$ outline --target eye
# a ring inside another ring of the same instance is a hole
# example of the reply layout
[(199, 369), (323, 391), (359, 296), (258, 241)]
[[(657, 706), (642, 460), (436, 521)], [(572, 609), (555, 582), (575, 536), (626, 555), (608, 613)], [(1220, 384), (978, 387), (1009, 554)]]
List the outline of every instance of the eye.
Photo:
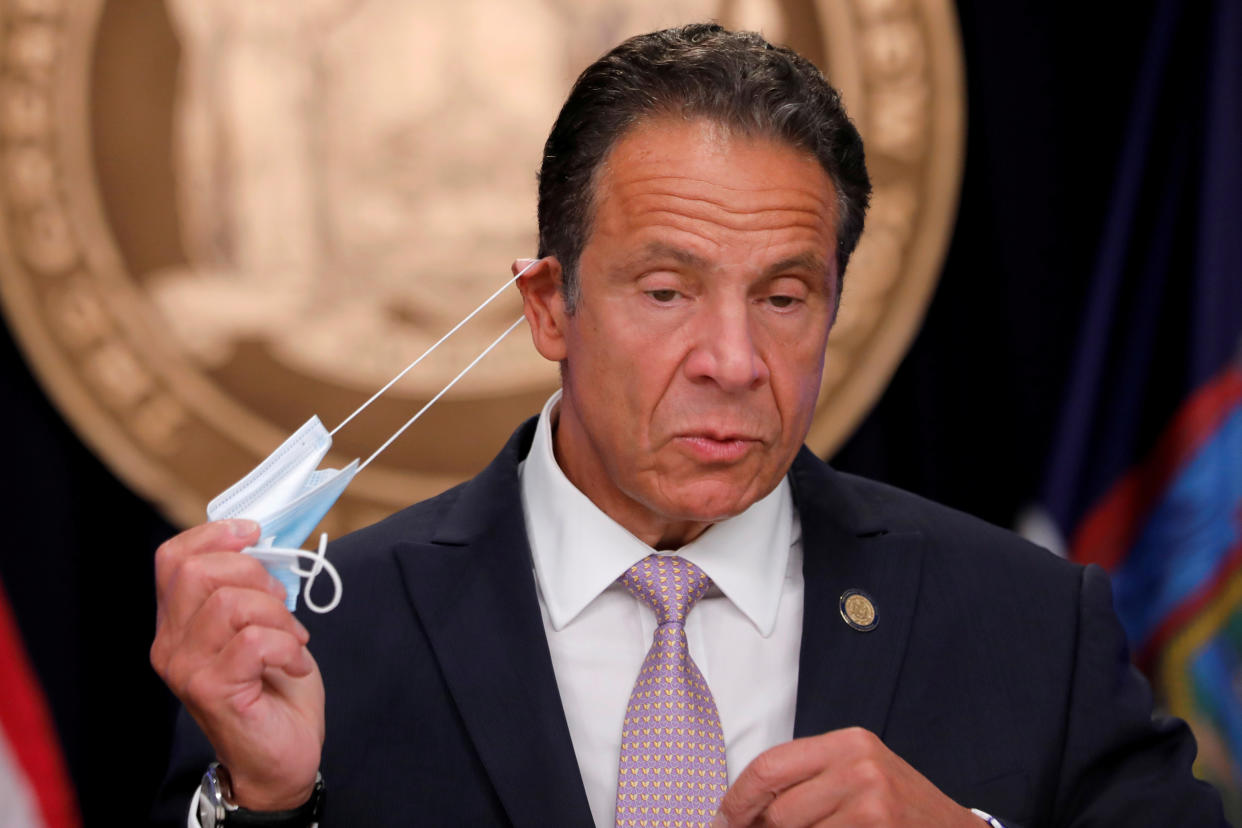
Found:
[(771, 309), (783, 311), (792, 311), (807, 301), (810, 288), (804, 279), (794, 276), (779, 276), (760, 288), (759, 298)]
[(679, 296), (678, 291), (667, 288), (646, 291), (646, 294), (659, 303), (669, 303), (675, 300)]

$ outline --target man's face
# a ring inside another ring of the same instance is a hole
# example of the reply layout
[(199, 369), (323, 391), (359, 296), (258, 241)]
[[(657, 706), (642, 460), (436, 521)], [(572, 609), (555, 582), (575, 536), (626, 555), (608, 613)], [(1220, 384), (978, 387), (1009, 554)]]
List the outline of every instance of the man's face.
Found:
[(734, 136), (711, 122), (667, 119), (639, 125), (618, 141), (598, 174), (592, 230), (579, 262), (580, 296), (572, 316), (559, 301), (549, 301), (559, 337), (535, 339), (544, 355), (563, 362), (564, 391), (555, 440), (558, 461), (569, 478), (610, 516), (651, 545), (679, 546), (713, 522), (736, 514), (770, 492), (786, 472), (809, 429), (821, 380), (825, 347), (835, 307), (835, 195), (828, 176), (813, 157), (774, 140)]

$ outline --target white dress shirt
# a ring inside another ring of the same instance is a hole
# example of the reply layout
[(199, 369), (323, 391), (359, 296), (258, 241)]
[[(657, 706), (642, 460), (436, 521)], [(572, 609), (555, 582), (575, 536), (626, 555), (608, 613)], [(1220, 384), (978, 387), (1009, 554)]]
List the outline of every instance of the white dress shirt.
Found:
[(793, 736), (803, 602), (801, 535), (788, 480), (738, 516), (716, 524), (682, 549), (656, 552), (603, 513), (563, 473), (553, 454), (552, 427), (560, 394), (558, 390), (543, 408), (529, 455), (519, 468), (523, 507), (544, 624), (564, 711), (595, 825), (613, 826), (623, 721), (632, 687), (655, 634), (655, 613), (615, 582), (635, 562), (651, 554), (678, 555), (696, 564), (715, 584), (690, 612), (685, 625), (690, 654), (714, 693), (724, 735), (730, 784), (755, 756)]

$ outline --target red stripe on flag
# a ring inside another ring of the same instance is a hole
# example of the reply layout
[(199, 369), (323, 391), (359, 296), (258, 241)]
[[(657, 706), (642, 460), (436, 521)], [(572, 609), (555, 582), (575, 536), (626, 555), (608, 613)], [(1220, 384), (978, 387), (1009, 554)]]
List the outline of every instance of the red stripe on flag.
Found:
[(0, 584), (0, 701), (0, 727), (16, 760), (18, 770), (25, 775), (47, 828), (66, 828), (80, 825), (75, 796), (59, 746), (59, 742), (46, 703), (34, 672), (28, 661), (5, 592)]
[(1147, 460), (1132, 469), (1100, 499), (1075, 532), (1070, 545), (1072, 558), (1083, 563), (1095, 563), (1111, 571), (1124, 559), (1153, 506), (1185, 464), (1215, 432), (1234, 406), (1242, 402), (1242, 370), (1231, 367), (1199, 390), (1183, 404)]

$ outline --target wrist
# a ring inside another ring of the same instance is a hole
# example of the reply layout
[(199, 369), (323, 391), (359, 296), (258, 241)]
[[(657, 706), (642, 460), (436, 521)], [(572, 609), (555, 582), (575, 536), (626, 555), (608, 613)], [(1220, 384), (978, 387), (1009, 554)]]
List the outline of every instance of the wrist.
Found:
[(203, 828), (316, 828), (322, 814), (324, 795), (322, 775), (318, 775), (305, 800), (289, 808), (255, 808), (238, 802), (234, 797), (232, 781), (226, 768), (218, 762), (213, 762), (204, 775), (197, 797), (198, 823)]
[(291, 791), (274, 792), (262, 785), (257, 785), (246, 779), (233, 776), (223, 764), (217, 763), (220, 771), (228, 781), (232, 801), (239, 807), (254, 811), (266, 812), (291, 810), (300, 807), (310, 799), (321, 778), (317, 775), (304, 786)]

